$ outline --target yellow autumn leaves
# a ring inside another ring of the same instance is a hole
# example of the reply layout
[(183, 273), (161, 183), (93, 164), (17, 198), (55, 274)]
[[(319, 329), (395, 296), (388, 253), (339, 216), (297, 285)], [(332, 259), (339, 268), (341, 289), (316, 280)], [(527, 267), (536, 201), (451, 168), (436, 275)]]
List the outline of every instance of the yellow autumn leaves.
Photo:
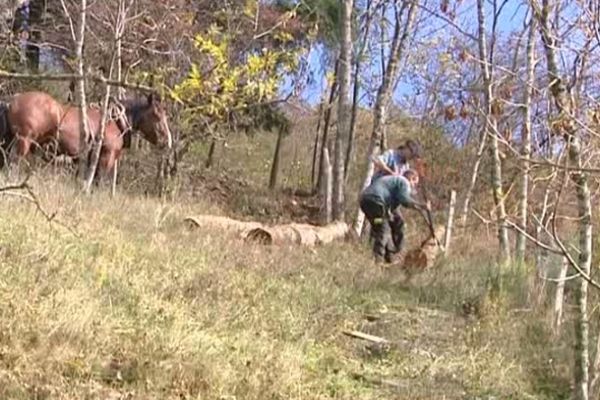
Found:
[[(198, 52), (187, 76), (171, 90), (171, 95), (175, 100), (193, 108), (197, 112), (217, 120), (225, 118), (231, 110), (243, 109), (249, 105), (271, 100), (277, 95), (282, 74), (291, 72), (297, 67), (299, 54), (296, 50), (266, 48), (258, 49), (250, 48), (242, 50), (232, 48), (231, 42), (227, 34), (213, 26), (204, 34), (198, 34), (194, 39), (195, 48)], [(281, 42), (286, 40), (286, 32), (279, 32), (277, 38)]]

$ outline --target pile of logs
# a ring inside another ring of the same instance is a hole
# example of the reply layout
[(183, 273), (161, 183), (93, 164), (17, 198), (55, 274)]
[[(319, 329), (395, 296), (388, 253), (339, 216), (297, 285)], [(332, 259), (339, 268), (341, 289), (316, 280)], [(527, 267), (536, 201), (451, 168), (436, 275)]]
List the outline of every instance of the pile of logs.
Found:
[(209, 227), (218, 228), (230, 231), (240, 236), (244, 240), (256, 242), (263, 244), (290, 244), (312, 246), (330, 243), (336, 240), (345, 238), (351, 235), (351, 229), (347, 224), (340, 222), (333, 223), (323, 226), (318, 226), (306, 224), (299, 224), (295, 223), (275, 225), (267, 225), (256, 222), (247, 222), (219, 216), (202, 215), (200, 216), (192, 216), (185, 218), (185, 222), (189, 223), (193, 227)]

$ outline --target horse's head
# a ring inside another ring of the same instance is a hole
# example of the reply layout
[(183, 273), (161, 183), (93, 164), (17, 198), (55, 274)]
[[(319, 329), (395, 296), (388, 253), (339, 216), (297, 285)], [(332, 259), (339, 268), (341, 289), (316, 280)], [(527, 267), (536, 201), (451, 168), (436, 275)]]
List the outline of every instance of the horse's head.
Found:
[(161, 99), (156, 95), (150, 93), (147, 97), (147, 103), (144, 107), (140, 109), (140, 113), (137, 119), (137, 128), (149, 142), (156, 146), (163, 147), (172, 148), (173, 143), (173, 139), (168, 122), (168, 114), (165, 106)]

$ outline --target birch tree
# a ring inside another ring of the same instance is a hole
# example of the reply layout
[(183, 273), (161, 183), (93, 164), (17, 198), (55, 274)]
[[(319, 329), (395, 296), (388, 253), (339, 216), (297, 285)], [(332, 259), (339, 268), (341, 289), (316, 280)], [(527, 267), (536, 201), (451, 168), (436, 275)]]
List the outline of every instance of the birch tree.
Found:
[(498, 235), (500, 256), (503, 261), (507, 260), (510, 256), (510, 249), (508, 239), (508, 230), (506, 224), (506, 215), (502, 182), (502, 174), (501, 161), (499, 152), (497, 130), (497, 122), (492, 109), (494, 98), (492, 83), (492, 74), (493, 56), (488, 56), (487, 37), (484, 5), (483, 0), (477, 0), (478, 15), (479, 53), (484, 89), (484, 97), (485, 111), (484, 135), (490, 137), (491, 175), (493, 195), (498, 224)]
[(342, 17), (341, 30), (340, 53), (338, 65), (339, 92), (338, 107), (338, 126), (335, 144), (334, 165), (333, 208), (333, 220), (343, 220), (345, 212), (345, 172), (344, 174), (346, 144), (350, 135), (350, 125), (351, 121), (349, 92), (350, 94), (351, 72), (352, 40), (352, 22), (353, 0), (342, 0)]
[[(577, 200), (579, 255), (576, 261), (578, 269), (589, 278), (591, 268), (592, 242), (592, 208), (587, 175), (582, 170), (582, 144), (578, 124), (575, 120), (565, 80), (560, 71), (556, 51), (558, 44), (556, 27), (550, 22), (552, 13), (557, 5), (551, 0), (542, 0), (540, 5), (537, 0), (532, 0), (532, 6), (539, 25), (539, 30), (544, 47), (549, 87), (558, 115), (554, 124), (555, 133), (561, 133), (568, 147), (568, 160), (572, 170), (570, 177), (575, 186)], [(575, 388), (575, 399), (580, 400), (587, 400), (589, 396), (589, 324), (587, 308), (588, 294), (588, 280), (581, 278), (576, 290), (577, 306), (577, 315), (575, 319), (575, 364), (574, 368)]]
[[(526, 64), (526, 83), (524, 89), (522, 109), (523, 113), (522, 143), (521, 150), (522, 161), (521, 166), (522, 172), (519, 205), (519, 225), (523, 231), (526, 231), (528, 218), (527, 213), (528, 202), (529, 182), (530, 165), (529, 160), (531, 153), (531, 136), (532, 118), (531, 103), (535, 74), (535, 35), (537, 28), (537, 20), (532, 16), (530, 23), (526, 54), (527, 59)], [(526, 246), (526, 238), (523, 233), (517, 232), (516, 253), (517, 260), (523, 260), (525, 256)]]
[[(410, 35), (414, 34), (413, 28), (418, 11), (418, 6), (417, 1), (405, 0), (399, 8), (398, 2), (394, 2), (395, 12), (395, 25), (388, 59), (384, 66), (384, 71), (381, 84), (378, 89), (373, 112), (374, 116), (372, 132), (367, 155), (368, 159), (367, 164), (367, 168), (362, 186), (362, 191), (370, 184), (374, 170), (374, 165), (370, 160), (381, 152), (381, 146), (388, 108), (394, 87), (399, 75), (400, 66), (400, 62), (405, 55)], [(357, 234), (361, 234), (365, 218), (363, 213), (359, 210), (354, 224), (354, 228)], [(403, 16), (406, 10), (406, 17), (403, 24)]]
[(77, 100), (80, 116), (80, 130), (79, 167), (78, 174), (83, 180), (85, 177), (88, 153), (88, 141), (91, 136), (88, 123), (86, 93), (84, 49), (86, 26), (87, 4), (87, 0), (81, 0), (80, 4), (79, 15), (77, 26), (77, 30), (75, 30), (72, 18), (70, 17), (69, 12), (64, 0), (61, 0), (61, 3), (70, 23), (72, 35), (75, 46), (75, 57), (77, 61), (76, 73), (79, 77), (76, 83)]

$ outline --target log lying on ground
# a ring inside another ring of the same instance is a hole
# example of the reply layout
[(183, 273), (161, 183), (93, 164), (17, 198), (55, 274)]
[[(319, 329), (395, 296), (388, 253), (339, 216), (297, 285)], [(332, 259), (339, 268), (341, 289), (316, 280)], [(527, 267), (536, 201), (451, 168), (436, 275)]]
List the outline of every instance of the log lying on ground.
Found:
[(231, 231), (239, 235), (243, 240), (253, 241), (265, 244), (293, 244), (311, 246), (333, 242), (334, 240), (343, 239), (351, 234), (350, 228), (347, 224), (340, 222), (333, 223), (323, 226), (318, 226), (306, 224), (290, 224), (274, 225), (270, 226), (256, 222), (246, 222), (218, 216), (201, 215), (201, 216), (188, 217), (184, 220), (195, 227), (214, 227)]

